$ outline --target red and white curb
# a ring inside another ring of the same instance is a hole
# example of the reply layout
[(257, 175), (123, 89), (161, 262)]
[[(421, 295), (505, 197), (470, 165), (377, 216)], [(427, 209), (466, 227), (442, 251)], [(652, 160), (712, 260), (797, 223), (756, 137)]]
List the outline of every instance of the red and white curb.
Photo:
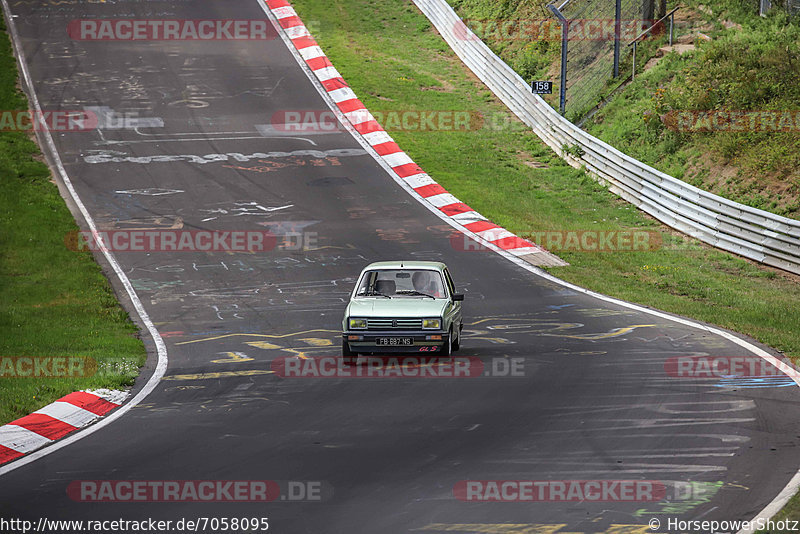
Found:
[(0, 427), (0, 465), (23, 456), (55, 441), (93, 422), (121, 405), (127, 396), (128, 392), (113, 390), (101, 389), (74, 392), (28, 415)]
[(270, 10), (307, 65), (319, 81), (329, 96), (353, 127), (376, 152), (401, 180), (405, 181), (420, 197), (460, 226), (495, 246), (534, 265), (563, 266), (568, 264), (543, 248), (522, 238), (491, 222), (449, 193), (418, 166), (394, 141), (370, 113), (334, 67), (287, 0), (263, 0)]

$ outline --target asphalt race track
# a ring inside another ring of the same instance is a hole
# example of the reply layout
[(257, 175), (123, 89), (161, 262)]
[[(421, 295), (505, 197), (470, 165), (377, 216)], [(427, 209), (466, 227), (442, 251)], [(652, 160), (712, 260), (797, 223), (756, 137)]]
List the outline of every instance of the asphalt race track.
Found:
[[(257, 0), (118, 1), (99, 3), (23, 0), (10, 3), (42, 109), (95, 110), (105, 120), (97, 130), (54, 135), (58, 152), (84, 203), (102, 229), (268, 230), (280, 235), (296, 231), (306, 240), (255, 254), (215, 252), (117, 252), (116, 256), (166, 342), (170, 361), (165, 379), (144, 402), (107, 427), (0, 478), (0, 516), (30, 519), (147, 519), (269, 517), (270, 531), (281, 533), (488, 532), (598, 532), (633, 524), (645, 532), (649, 518), (750, 520), (780, 492), (798, 469), (799, 388), (789, 379), (739, 381), (680, 378), (667, 373), (669, 358), (691, 355), (744, 356), (744, 349), (721, 336), (590, 297), (546, 280), (490, 251), (462, 251), (453, 245), (451, 228), (404, 191), (346, 131), (296, 137), (264, 128), (278, 111), (329, 109), (282, 40), (213, 42), (93, 42), (72, 40), (65, 31), (69, 21), (81, 18), (266, 19)], [(492, 375), (463, 378), (283, 378), (271, 372), (275, 358), (339, 356), (341, 315), (357, 274), (371, 261), (407, 258), (445, 261), (464, 294), (465, 336), (460, 356), (478, 358)], [(66, 491), (71, 482), (82, 480), (267, 480), (319, 484), (322, 498), (269, 502), (77, 502)], [(599, 480), (657, 480), (666, 490), (662, 499), (653, 501), (464, 502), (454, 497), (454, 486), (465, 480)], [(136, 385), (147, 381), (153, 361)]]

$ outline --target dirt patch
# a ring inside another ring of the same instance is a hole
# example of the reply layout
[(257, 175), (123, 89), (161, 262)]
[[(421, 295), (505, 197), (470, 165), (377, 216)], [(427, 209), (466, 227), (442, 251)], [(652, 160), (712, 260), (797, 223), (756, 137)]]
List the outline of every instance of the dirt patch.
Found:
[[(733, 22), (729, 20), (721, 20), (720, 23), (727, 29), (735, 29), (740, 30), (743, 28), (740, 24)], [(713, 12), (711, 8), (701, 4), (696, 7), (700, 12), (713, 17), (718, 18)]]
[(455, 88), (450, 82), (443, 78), (436, 76), (432, 76), (442, 85), (438, 86), (423, 86), (418, 89), (424, 91), (431, 91), (449, 93), (453, 92)]
[(543, 169), (549, 168), (550, 166), (535, 159), (526, 151), (521, 151), (516, 154), (517, 159), (522, 163), (527, 166), (532, 168)]
[(655, 57), (651, 58), (645, 65), (644, 69), (645, 71), (653, 67), (667, 54), (671, 52), (677, 52), (679, 55), (696, 49), (695, 44), (687, 44), (677, 43), (671, 46), (664, 46), (659, 48)]

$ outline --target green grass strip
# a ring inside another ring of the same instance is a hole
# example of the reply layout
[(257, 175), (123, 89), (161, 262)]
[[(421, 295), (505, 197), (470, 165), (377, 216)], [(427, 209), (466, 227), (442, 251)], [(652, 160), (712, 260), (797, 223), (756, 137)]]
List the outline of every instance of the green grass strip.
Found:
[[(0, 131), (0, 296), (0, 367), (5, 373), (0, 380), (0, 424), (4, 424), (38, 409), (73, 391), (89, 388), (121, 389), (132, 384), (145, 360), (146, 352), (134, 325), (118, 302), (107, 280), (89, 252), (74, 252), (67, 248), (64, 237), (78, 229), (55, 184), (39, 149), (28, 133), (16, 131)], [(91, 376), (23, 378), (8, 375), (29, 371), (27, 366), (8, 368), (9, 357), (90, 357), (86, 371), (97, 370)], [(9, 38), (2, 23), (0, 34), (0, 110), (27, 110), (28, 104), (25, 95), (19, 91), (17, 69)]]

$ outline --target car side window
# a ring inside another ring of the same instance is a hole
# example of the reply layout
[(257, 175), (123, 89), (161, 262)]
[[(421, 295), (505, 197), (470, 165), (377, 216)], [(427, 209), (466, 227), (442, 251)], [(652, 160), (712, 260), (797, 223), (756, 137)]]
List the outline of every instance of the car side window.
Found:
[(360, 285), (356, 293), (357, 296), (363, 296), (368, 294), (374, 291), (374, 288), (376, 276), (376, 271), (371, 271), (366, 273), (362, 280)]
[(447, 283), (451, 297), (456, 293), (456, 290), (450, 274), (448, 270), (445, 267), (444, 271), (446, 283)]

